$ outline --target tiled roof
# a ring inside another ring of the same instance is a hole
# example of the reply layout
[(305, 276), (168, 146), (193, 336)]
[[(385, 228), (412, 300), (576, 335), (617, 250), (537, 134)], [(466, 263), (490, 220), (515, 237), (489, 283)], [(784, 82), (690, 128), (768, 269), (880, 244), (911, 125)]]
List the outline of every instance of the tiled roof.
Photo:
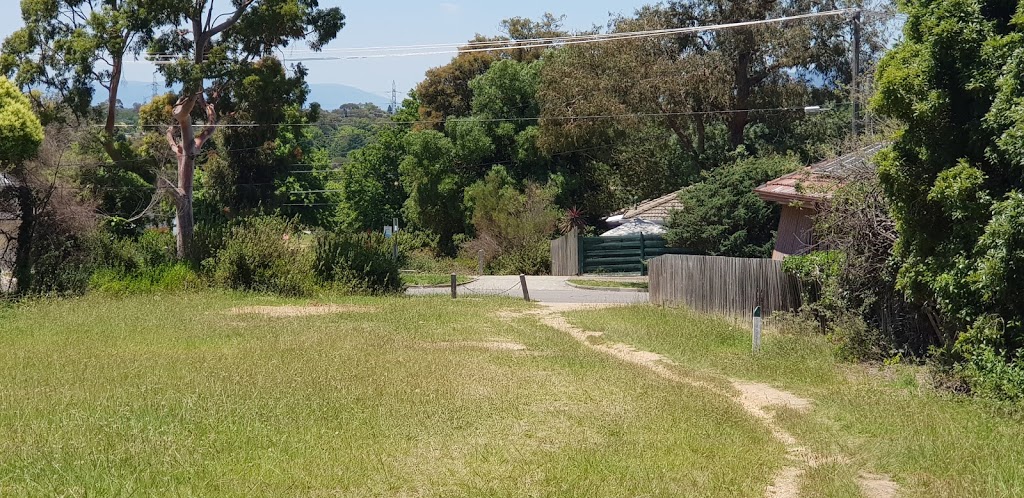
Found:
[(642, 234), (647, 235), (664, 235), (668, 230), (664, 226), (650, 221), (638, 218), (629, 221), (622, 225), (602, 234), (601, 237), (612, 237), (636, 235)]
[(835, 189), (850, 179), (874, 167), (870, 159), (888, 144), (877, 143), (862, 148), (852, 153), (818, 163), (770, 181), (756, 188), (755, 193), (765, 201), (787, 204), (795, 202), (804, 202), (813, 203), (830, 198)]
[(629, 220), (641, 218), (645, 220), (654, 221), (667, 221), (671, 210), (682, 209), (682, 204), (679, 200), (680, 191), (676, 191), (655, 199), (645, 201), (633, 208), (626, 211), (623, 216), (623, 220)]

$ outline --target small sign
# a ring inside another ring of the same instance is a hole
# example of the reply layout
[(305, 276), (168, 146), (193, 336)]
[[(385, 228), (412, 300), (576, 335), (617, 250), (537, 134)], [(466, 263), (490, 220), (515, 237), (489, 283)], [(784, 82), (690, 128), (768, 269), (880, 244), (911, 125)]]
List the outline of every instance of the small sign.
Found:
[(384, 234), (386, 238), (390, 238), (394, 235), (395, 231), (393, 226), (384, 226)]

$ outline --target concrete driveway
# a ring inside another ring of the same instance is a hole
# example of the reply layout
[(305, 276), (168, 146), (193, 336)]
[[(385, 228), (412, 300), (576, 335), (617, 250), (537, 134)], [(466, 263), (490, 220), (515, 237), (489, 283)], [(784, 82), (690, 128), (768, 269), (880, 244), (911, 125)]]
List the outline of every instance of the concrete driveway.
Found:
[[(530, 276), (526, 277), (531, 300), (543, 303), (575, 303), (594, 304), (617, 303), (628, 304), (649, 302), (648, 294), (644, 292), (622, 292), (578, 289), (567, 284), (567, 280), (579, 278), (575, 277)], [(499, 295), (522, 298), (523, 294), (519, 284), (519, 276), (480, 276), (476, 281), (458, 287), (459, 297), (467, 297), (477, 295)], [(427, 289), (410, 289), (407, 294), (416, 295), (450, 294), (450, 288), (431, 288)]]

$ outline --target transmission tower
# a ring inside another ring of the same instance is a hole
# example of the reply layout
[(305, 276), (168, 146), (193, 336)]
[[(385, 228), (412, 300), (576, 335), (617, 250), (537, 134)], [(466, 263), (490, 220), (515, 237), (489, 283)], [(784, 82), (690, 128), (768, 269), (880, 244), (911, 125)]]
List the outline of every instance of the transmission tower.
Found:
[(393, 79), (392, 85), (391, 98), (390, 109), (390, 113), (393, 115), (397, 113), (398, 109), (398, 96), (397, 87), (395, 82)]

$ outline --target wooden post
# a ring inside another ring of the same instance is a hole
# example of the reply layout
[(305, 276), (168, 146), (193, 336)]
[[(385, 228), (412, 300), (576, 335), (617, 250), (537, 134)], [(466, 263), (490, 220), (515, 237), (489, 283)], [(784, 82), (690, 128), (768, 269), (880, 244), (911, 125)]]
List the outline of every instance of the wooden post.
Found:
[(753, 332), (752, 349), (754, 353), (758, 353), (761, 349), (762, 329), (762, 308), (759, 306), (753, 310)]
[(641, 274), (642, 277), (648, 274), (647, 270), (646, 261), (646, 255), (645, 238), (643, 233), (641, 231), (640, 236)]
[(521, 287), (523, 292), (524, 300), (528, 302), (531, 300), (529, 294), (525, 274), (520, 274), (520, 281)]
[(479, 249), (478, 254), (478, 275), (482, 276), (483, 274), (484, 276), (484, 251)]
[(451, 295), (452, 299), (457, 299), (457, 274), (453, 273), (451, 275)]

